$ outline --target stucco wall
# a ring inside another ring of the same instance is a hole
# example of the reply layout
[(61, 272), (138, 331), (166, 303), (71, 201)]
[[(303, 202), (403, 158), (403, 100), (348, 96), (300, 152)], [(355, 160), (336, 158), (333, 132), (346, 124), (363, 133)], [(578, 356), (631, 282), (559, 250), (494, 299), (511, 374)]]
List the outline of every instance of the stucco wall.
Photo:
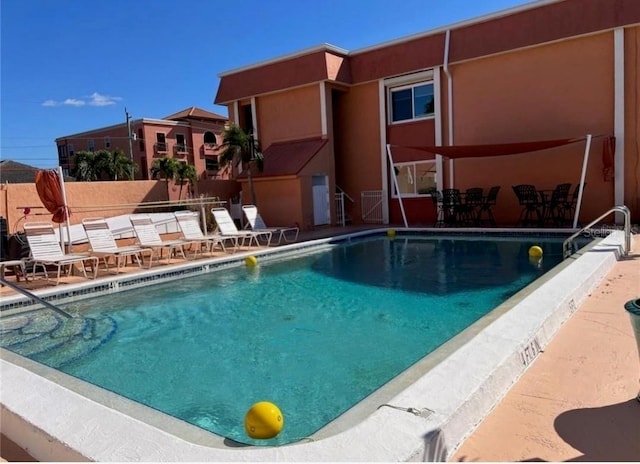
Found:
[(636, 221), (640, 221), (640, 25), (632, 28), (625, 28), (625, 81), (624, 85), (625, 91), (625, 138), (624, 142), (625, 164), (625, 175), (624, 180), (625, 202), (632, 212), (632, 216)]
[[(136, 210), (136, 206), (143, 202), (166, 201), (166, 187), (162, 182), (154, 181), (119, 181), (117, 182), (69, 182), (65, 183), (67, 202), (72, 212), (70, 220), (72, 224), (80, 223), (83, 218), (101, 216), (105, 217), (131, 213)], [(51, 222), (51, 213), (47, 212), (39, 198), (36, 189), (34, 184), (7, 184), (0, 186), (4, 195), (3, 202), (0, 206), (0, 214), (7, 218), (10, 234), (20, 230), (24, 221), (44, 221)], [(25, 220), (23, 212), (26, 206), (32, 210)]]
[(312, 85), (284, 92), (262, 96), (257, 99), (256, 107), (259, 132), (260, 145), (265, 149), (274, 142), (309, 138), (321, 136), (322, 130), (320, 116), (320, 93), (318, 85)]
[[(452, 66), (454, 97), (454, 143), (459, 145), (489, 143), (501, 143), (584, 136), (589, 133), (595, 135), (613, 135), (613, 33), (600, 34), (463, 63)], [(574, 144), (567, 147), (530, 154), (455, 161), (455, 188), (502, 186), (495, 215), (498, 222), (511, 223), (516, 222), (519, 211), (511, 186), (527, 182), (548, 190), (559, 183), (570, 182), (575, 186), (579, 183), (585, 144)], [(588, 166), (587, 183), (581, 217), (585, 220), (592, 219), (613, 205), (613, 182), (605, 181), (602, 172), (602, 139), (594, 139)]]
[(361, 223), (360, 193), (365, 190), (380, 190), (382, 177), (380, 124), (379, 113), (378, 82), (372, 82), (365, 84), (351, 87), (348, 92), (339, 94), (334, 113), (334, 125), (336, 136), (335, 156), (336, 172), (336, 182), (348, 195), (354, 199), (354, 203), (348, 202), (346, 206), (350, 213), (354, 222)]
[[(152, 209), (137, 209), (143, 203), (162, 201), (167, 201), (167, 189), (164, 181), (119, 181), (117, 182), (65, 182), (67, 201), (72, 213), (70, 220), (72, 224), (80, 223), (84, 218), (100, 216), (108, 217), (136, 212), (153, 212)], [(47, 212), (39, 198), (34, 182), (29, 184), (0, 184), (0, 215), (7, 218), (9, 234), (21, 230), (24, 221), (44, 221), (51, 222), (51, 213)], [(203, 180), (198, 183), (198, 191), (208, 197), (218, 197), (224, 202), (239, 192), (239, 185), (236, 181), (213, 180)], [(178, 186), (169, 184), (169, 190), (177, 197)], [(23, 215), (26, 207), (32, 209), (27, 218)]]

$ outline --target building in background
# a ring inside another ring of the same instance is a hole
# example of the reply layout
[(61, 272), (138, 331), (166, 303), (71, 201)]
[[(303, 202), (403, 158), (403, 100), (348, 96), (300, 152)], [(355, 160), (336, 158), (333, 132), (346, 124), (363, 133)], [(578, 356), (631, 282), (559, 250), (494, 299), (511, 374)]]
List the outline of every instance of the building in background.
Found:
[(194, 165), (200, 179), (227, 178), (227, 170), (222, 170), (218, 164), (219, 148), (227, 117), (195, 107), (191, 107), (161, 119), (141, 118), (106, 127), (60, 137), (56, 139), (59, 164), (65, 173), (69, 173), (73, 166), (74, 154), (80, 151), (95, 151), (120, 149), (133, 160), (137, 167), (135, 178), (143, 180), (151, 179), (151, 168), (154, 160), (163, 157), (172, 157), (180, 161)]
[[(340, 222), (342, 203), (356, 222), (402, 223), (405, 215), (409, 225), (433, 225), (437, 212), (432, 190), (501, 187), (494, 212), (498, 224), (515, 224), (521, 209), (511, 187), (520, 184), (532, 184), (539, 189), (551, 189), (561, 183), (571, 183), (571, 190), (586, 182), (579, 218), (583, 224), (601, 215), (614, 205), (627, 204), (635, 220), (640, 219), (640, 115), (639, 98), (640, 0), (544, 0), (354, 51), (323, 45), (220, 74), (221, 80), (214, 103), (229, 107), (229, 120), (254, 133), (264, 152), (264, 171), (252, 177), (264, 220), (273, 224), (298, 223), (305, 228)], [(504, 153), (504, 144), (532, 143), (523, 154)], [(579, 140), (544, 150), (538, 141)], [(581, 175), (587, 145), (591, 147), (584, 180)], [(452, 147), (446, 154), (433, 147)], [(393, 168), (386, 147), (391, 145)]]

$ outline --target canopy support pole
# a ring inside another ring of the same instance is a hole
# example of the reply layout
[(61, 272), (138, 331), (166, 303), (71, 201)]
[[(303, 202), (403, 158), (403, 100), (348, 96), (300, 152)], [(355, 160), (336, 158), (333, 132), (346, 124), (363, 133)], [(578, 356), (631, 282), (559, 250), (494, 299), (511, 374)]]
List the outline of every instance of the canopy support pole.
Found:
[(390, 165), (390, 169), (391, 175), (394, 181), (395, 189), (397, 193), (399, 203), (402, 215), (405, 229), (409, 227), (408, 226), (404, 208), (402, 197), (399, 188), (397, 180), (397, 176), (395, 175), (394, 164), (390, 148), (390, 144), (386, 144), (386, 149)]
[(587, 166), (591, 144), (592, 136), (591, 134), (587, 134), (585, 150), (583, 158), (581, 177), (578, 187), (579, 188), (577, 201), (573, 221), (573, 229), (577, 228), (577, 225), (581, 206)]
[(65, 248), (64, 243), (64, 239), (62, 225), (60, 224), (59, 228), (60, 235), (61, 247), (63, 251), (72, 252), (72, 244), (70, 232), (70, 223), (69, 212), (67, 204), (66, 192), (63, 175), (62, 167), (58, 166), (57, 170), (57, 174), (59, 178), (64, 207), (65, 209), (66, 225), (68, 241), (68, 246), (69, 247)]

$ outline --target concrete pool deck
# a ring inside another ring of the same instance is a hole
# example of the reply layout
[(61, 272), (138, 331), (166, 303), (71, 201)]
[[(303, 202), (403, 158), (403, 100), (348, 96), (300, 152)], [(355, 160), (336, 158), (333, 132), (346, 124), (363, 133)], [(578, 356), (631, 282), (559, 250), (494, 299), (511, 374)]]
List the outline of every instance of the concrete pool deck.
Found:
[[(551, 412), (552, 417), (559, 417), (556, 422), (560, 423), (561, 414), (585, 406), (592, 406), (589, 394), (601, 396), (595, 405), (605, 406), (618, 403), (609, 401), (614, 393), (627, 401), (627, 408), (638, 406), (629, 400), (637, 394), (639, 370), (638, 358), (628, 318), (622, 307), (624, 302), (640, 295), (640, 263), (636, 252), (638, 244), (634, 244), (634, 253), (631, 258), (615, 262), (602, 281), (598, 276), (599, 286), (581, 301), (574, 316), (562, 326), (556, 337), (551, 336), (551, 342), (546, 346), (541, 354), (533, 357), (531, 364), (508, 394), (490, 414), (475, 432), (468, 438), (450, 459), (457, 460), (503, 460), (512, 461), (520, 459), (538, 459), (561, 460), (563, 459), (552, 454), (548, 457), (543, 456), (544, 444), (553, 443), (552, 438), (545, 438), (547, 435), (537, 429), (535, 422), (529, 418), (523, 421), (520, 432), (512, 425), (492, 424), (483, 438), (483, 429), (501, 409), (502, 405), (508, 404), (517, 388), (526, 384), (527, 380), (540, 364), (547, 359), (554, 365), (558, 362), (551, 354), (555, 344), (562, 343), (559, 358), (568, 358), (572, 360), (571, 366), (560, 368), (560, 374), (548, 376), (551, 384), (545, 386), (545, 392), (534, 395), (543, 399), (553, 398), (554, 391), (570, 392), (563, 402), (558, 399), (555, 403), (560, 403), (560, 411)], [(386, 430), (390, 427), (405, 429), (407, 434), (412, 434), (414, 430), (437, 431), (437, 427), (433, 427), (442, 411), (446, 406), (441, 403), (434, 407), (436, 403), (427, 398), (421, 406), (415, 402), (405, 405), (432, 407), (436, 410), (436, 414), (430, 418), (412, 417), (408, 414), (397, 413), (390, 410), (379, 410), (380, 414), (376, 413), (382, 421), (381, 426), (370, 429), (371, 434), (366, 437), (370, 440), (383, 442), (393, 434)], [(593, 349), (587, 349), (584, 327), (579, 327), (573, 337), (565, 337), (573, 321), (584, 317), (585, 309), (587, 309), (587, 322), (595, 320), (598, 327), (604, 327), (601, 337), (606, 343), (607, 349), (597, 349), (595, 344)], [(343, 454), (326, 454), (328, 450), (320, 451), (317, 447), (324, 439), (315, 443), (315, 452), (294, 454), (294, 460), (362, 460), (370, 460), (368, 456), (353, 454), (359, 447), (354, 442), (350, 448), (342, 448)], [(448, 443), (445, 438), (440, 441), (442, 447), (431, 447), (431, 454), (421, 454), (406, 457), (411, 459), (442, 458), (451, 453), (452, 449), (447, 449)], [(181, 455), (188, 460), (215, 460), (214, 456), (202, 450), (190, 449), (195, 454)], [(279, 452), (275, 450), (263, 456), (268, 460), (283, 460), (287, 453), (284, 446)], [(167, 454), (156, 454), (151, 460), (178, 460), (175, 450), (166, 450)], [(601, 457), (596, 460), (626, 460), (621, 456), (633, 456), (634, 449), (629, 449), (629, 454), (621, 455), (613, 453), (611, 458)], [(511, 432), (521, 433), (525, 442), (532, 446), (527, 447), (510, 436)], [(101, 460), (132, 460), (130, 455), (116, 454), (114, 458)], [(545, 404), (535, 405), (535, 417), (543, 414)], [(234, 460), (240, 457), (227, 454), (222, 454), (217, 457), (222, 460)], [(538, 425), (544, 430), (554, 427), (542, 419)], [(601, 294), (595, 309), (588, 309), (589, 303)], [(398, 443), (386, 443), (387, 451), (394, 453), (399, 450), (392, 450)], [(516, 398), (514, 406), (522, 410), (523, 398)], [(407, 401), (415, 401), (419, 397), (424, 398), (424, 391), (422, 395), (414, 396), (405, 396)], [(576, 387), (586, 383), (588, 391), (584, 394)], [(508, 420), (515, 415), (512, 409), (503, 413)], [(76, 424), (76, 433), (85, 434), (86, 430)], [(385, 451), (376, 460), (390, 460)], [(257, 454), (251, 454), (249, 460), (261, 460)], [(624, 446), (624, 426), (619, 437)], [(520, 458), (516, 451), (532, 454)], [(570, 432), (577, 433), (581, 427), (571, 427)], [(478, 375), (478, 371), (470, 372), (466, 375), (473, 377)], [(617, 417), (620, 411), (614, 407), (611, 411)], [(551, 451), (558, 449), (558, 445), (548, 445)], [(578, 419), (577, 423), (582, 427), (587, 419), (582, 420)], [(473, 356), (473, 347), (469, 347), (467, 355)], [(579, 451), (569, 447), (576, 455), (570, 457), (580, 456)], [(496, 438), (492, 446), (489, 439), (493, 434)], [(428, 437), (426, 435), (422, 438), (435, 438), (434, 444), (438, 444), (438, 437)], [(608, 438), (602, 446), (612, 452), (607, 444)], [(579, 351), (574, 355), (569, 355), (575, 347)], [(2, 456), (6, 459), (13, 460), (2, 451)], [(497, 450), (505, 454), (490, 455)], [(632, 430), (633, 424), (629, 423), (627, 431)], [(588, 458), (587, 448), (581, 451)], [(139, 455), (137, 460), (149, 460)], [(540, 383), (539, 379), (533, 378), (533, 383)], [(396, 422), (398, 417), (403, 417), (401, 423)], [(607, 305), (614, 296), (617, 300)], [(561, 343), (569, 338), (574, 341)], [(143, 434), (140, 439), (150, 438)], [(594, 257), (603, 253), (592, 253)], [(494, 338), (499, 338), (499, 334), (494, 334)], [(554, 385), (558, 381), (562, 381), (560, 385)], [(336, 440), (328, 440), (337, 445)], [(586, 378), (580, 377), (584, 374), (588, 374)], [(639, 456), (631, 460), (640, 460)], [(600, 355), (601, 362), (596, 361)], [(634, 410), (629, 408), (632, 416)], [(48, 460), (46, 456), (39, 459)], [(434, 394), (427, 389), (426, 393)], [(593, 371), (589, 371), (589, 367), (593, 367)], [(559, 387), (567, 387), (566, 391)], [(606, 386), (613, 385), (612, 389)], [(591, 363), (592, 358), (596, 363)], [(576, 375), (568, 375), (572, 372)], [(638, 415), (640, 410), (635, 411)]]

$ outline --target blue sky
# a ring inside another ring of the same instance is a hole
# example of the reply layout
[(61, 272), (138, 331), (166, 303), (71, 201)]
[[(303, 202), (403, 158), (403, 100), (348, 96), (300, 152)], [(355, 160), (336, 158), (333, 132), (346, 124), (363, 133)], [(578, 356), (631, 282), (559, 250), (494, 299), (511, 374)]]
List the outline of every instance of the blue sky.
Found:
[(219, 84), (219, 73), (327, 43), (351, 51), (532, 2), (528, 0), (403, 0), (399, 2), (384, 0), (136, 0), (1, 0), (1, 70), (0, 157), (43, 168), (57, 167), (55, 138), (124, 122), (126, 109), (132, 118), (161, 118), (191, 106), (227, 115), (226, 108), (212, 104)]

